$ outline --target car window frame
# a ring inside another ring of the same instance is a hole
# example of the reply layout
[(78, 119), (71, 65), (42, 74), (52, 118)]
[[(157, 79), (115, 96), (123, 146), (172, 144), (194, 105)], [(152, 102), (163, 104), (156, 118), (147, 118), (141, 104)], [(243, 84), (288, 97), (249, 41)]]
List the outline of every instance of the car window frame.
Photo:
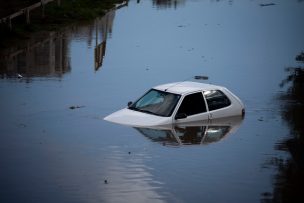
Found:
[[(205, 104), (206, 102), (208, 112), (211, 112), (226, 108), (232, 105), (232, 102), (230, 97), (223, 91), (219, 89), (209, 89), (211, 90), (207, 90), (203, 91), (203, 95), (205, 100)], [(212, 110), (209, 109), (209, 107), (206, 96), (205, 96), (204, 92), (208, 92), (206, 91), (218, 91), (224, 95), (225, 96), (226, 96), (229, 101), (230, 104), (227, 106)]]
[[(180, 107), (182, 103), (185, 98), (186, 97), (193, 94), (197, 93), (201, 93), (203, 97), (206, 109), (206, 111), (204, 112), (199, 113), (191, 115), (187, 115), (187, 117), (194, 116), (202, 114), (209, 113), (209, 110), (205, 96), (203, 93), (204, 91), (202, 90), (197, 91), (191, 92), (181, 95), (181, 99), (180, 97), (179, 101), (176, 106), (174, 112), (173, 110), (172, 116), (173, 120), (174, 120)], [(187, 119), (186, 117), (185, 119)]]

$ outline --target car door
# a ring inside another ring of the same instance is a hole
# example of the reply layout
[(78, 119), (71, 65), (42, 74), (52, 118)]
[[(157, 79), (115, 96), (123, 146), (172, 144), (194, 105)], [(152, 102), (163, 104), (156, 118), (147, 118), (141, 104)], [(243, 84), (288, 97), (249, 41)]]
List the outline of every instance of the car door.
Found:
[(208, 120), (209, 118), (209, 113), (207, 112), (206, 103), (202, 92), (196, 92), (186, 95), (185, 95), (174, 116), (174, 122), (177, 123), (191, 122), (195, 121)]

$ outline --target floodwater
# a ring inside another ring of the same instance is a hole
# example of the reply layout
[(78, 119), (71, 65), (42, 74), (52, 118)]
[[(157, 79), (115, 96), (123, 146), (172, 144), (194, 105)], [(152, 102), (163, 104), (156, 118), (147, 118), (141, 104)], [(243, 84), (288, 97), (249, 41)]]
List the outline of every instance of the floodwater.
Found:
[[(43, 33), (5, 52), (0, 59), (0, 202), (210, 202), (303, 202), (303, 126), (303, 113), (293, 117), (294, 112), (303, 112), (303, 99), (295, 99), (289, 93), (295, 83), (286, 71), (285, 67), (298, 67), (303, 64), (294, 59), (304, 48), (304, 2), (300, 0), (276, 0), (272, 1), (244, 0), (210, 0), (142, 1), (129, 1), (128, 5), (91, 22), (70, 26), (59, 32)], [(148, 129), (137, 129), (107, 122), (102, 119), (107, 115), (126, 106), (128, 101), (134, 100), (152, 86), (169, 82), (191, 80), (196, 74), (210, 77), (206, 82), (225, 86), (241, 98), (247, 108), (245, 118), (237, 124), (236, 130), (228, 135), (230, 126), (203, 126), (191, 130), (196, 132), (222, 132), (215, 137), (186, 137), (185, 129), (175, 129), (170, 137), (163, 136), (164, 131), (155, 131)], [(296, 150), (291, 150), (300, 137), (302, 141)], [(303, 93), (303, 88), (297, 92)]]

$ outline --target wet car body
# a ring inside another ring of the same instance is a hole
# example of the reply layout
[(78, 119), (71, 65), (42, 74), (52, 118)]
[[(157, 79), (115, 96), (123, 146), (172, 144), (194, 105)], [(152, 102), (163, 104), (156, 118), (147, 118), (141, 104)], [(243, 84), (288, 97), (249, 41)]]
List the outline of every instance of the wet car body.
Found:
[(244, 106), (241, 100), (226, 88), (225, 87), (197, 82), (184, 81), (182, 82), (170, 83), (157, 86), (151, 89), (147, 92), (134, 103), (129, 102), (128, 107), (113, 113), (105, 117), (104, 119), (111, 122), (136, 127), (149, 127), (185, 123), (215, 119), (234, 116), (240, 116), (244, 115)]

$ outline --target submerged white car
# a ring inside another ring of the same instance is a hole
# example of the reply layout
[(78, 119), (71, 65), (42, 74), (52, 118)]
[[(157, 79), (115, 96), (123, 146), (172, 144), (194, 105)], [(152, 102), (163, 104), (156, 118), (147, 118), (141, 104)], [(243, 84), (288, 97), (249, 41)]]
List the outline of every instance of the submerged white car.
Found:
[(128, 103), (128, 107), (113, 113), (105, 117), (105, 120), (116, 123), (136, 127), (150, 127), (186, 123), (197, 121), (211, 120), (214, 119), (242, 115), (245, 113), (244, 106), (241, 100), (226, 88), (220, 86), (195, 82), (184, 81), (184, 82), (169, 83), (157, 86), (151, 89), (136, 101), (134, 103), (130, 102)]

